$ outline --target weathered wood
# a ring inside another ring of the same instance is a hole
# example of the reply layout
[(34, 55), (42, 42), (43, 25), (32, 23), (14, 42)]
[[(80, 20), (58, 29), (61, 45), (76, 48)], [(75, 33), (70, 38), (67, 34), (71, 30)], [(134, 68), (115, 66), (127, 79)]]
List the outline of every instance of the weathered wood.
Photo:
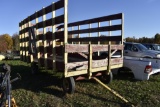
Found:
[[(65, 0), (64, 3), (64, 45), (68, 43), (68, 0)], [(68, 53), (64, 52), (64, 65), (65, 65), (68, 63)], [(67, 72), (66, 66), (65, 66), (64, 71), (64, 75), (66, 78)]]
[[(117, 14), (106, 16), (101, 17), (97, 18), (90, 19), (76, 22), (70, 23), (69, 22), (68, 27), (70, 27), (74, 26), (87, 24), (101, 22), (105, 21), (114, 20), (121, 19), (122, 17), (122, 13), (118, 13), (120, 14)], [(63, 25), (60, 25), (58, 28), (61, 29), (59, 28), (63, 28)]]
[[(47, 48), (47, 42), (45, 34), (46, 36), (46, 25), (47, 24), (43, 23), (43, 32), (44, 36), (43, 37), (44, 49), (44, 53), (45, 63), (44, 61), (45, 65), (45, 69), (46, 71), (48, 67), (47, 60), (47, 51), (46, 46)], [(42, 19), (44, 23), (46, 20), (45, 8), (41, 9), (43, 10), (43, 16)], [(38, 14), (39, 14), (39, 13), (38, 12)]]
[(112, 31), (121, 30), (122, 29), (122, 25), (120, 24), (118, 25), (106, 26), (95, 28), (86, 29), (78, 30), (70, 31), (67, 33), (72, 34), (76, 34), (89, 33), (101, 32), (106, 31)]
[(104, 51), (108, 51), (108, 45), (92, 45), (93, 49), (93, 52)]
[(65, 52), (69, 53), (76, 52), (88, 52), (88, 45), (81, 44), (83, 45), (75, 44), (66, 44), (65, 47)]
[[(68, 72), (66, 77), (77, 76), (84, 75), (82, 74), (87, 74), (87, 71), (89, 70), (85, 69), (80, 69), (82, 70), (74, 71), (68, 71)], [(96, 72), (101, 71), (101, 72), (107, 70), (107, 67), (97, 67), (99, 68), (94, 68), (92, 69), (92, 73)], [(112, 65), (111, 68), (112, 69), (123, 67), (123, 64), (120, 64), (116, 65)]]
[(81, 53), (77, 53), (80, 55), (87, 59), (88, 59), (88, 56), (86, 54), (79, 52)]
[[(80, 53), (81, 52), (88, 52), (88, 44), (79, 44), (81, 45), (77, 44), (66, 44), (65, 47), (65, 52), (69, 53), (76, 52)], [(104, 51), (108, 51), (108, 45), (92, 45), (92, 50), (93, 52)], [(111, 50), (123, 50), (123, 45), (111, 45)]]
[(124, 45), (118, 44), (120, 45), (111, 45), (111, 50), (123, 50), (124, 49)]
[[(41, 46), (40, 45), (40, 43), (39, 36), (38, 37), (37, 35), (39, 35), (38, 25), (39, 20), (38, 19), (38, 15), (36, 11), (35, 14), (36, 17), (35, 18), (36, 24), (36, 28), (35, 26), (36, 30), (36, 35), (37, 42), (37, 47)], [(41, 55), (40, 57), (40, 51), (38, 47), (37, 49), (37, 54), (38, 66), (40, 67), (41, 66), (40, 59)]]
[[(64, 23), (64, 15), (60, 15), (62, 16), (56, 16), (58, 17), (51, 18), (45, 21), (39, 22), (38, 24), (38, 28), (44, 28), (42, 27), (52, 26), (52, 21), (56, 22), (55, 23), (55, 24), (59, 24)], [(44, 24), (42, 23), (45, 23), (45, 26), (43, 26)]]
[[(68, 0), (59, 0), (59, 1), (48, 6), (36, 12), (19, 23), (20, 29), (19, 33), (20, 35), (20, 47), (22, 56), (27, 56), (26, 52), (28, 51), (27, 43), (29, 40), (26, 34), (31, 26), (35, 27), (36, 28), (37, 48), (39, 53), (38, 54), (38, 62), (41, 64), (38, 66), (44, 66), (45, 64), (45, 68), (50, 68), (50, 67), (54, 69), (57, 68), (57, 70), (63, 70), (64, 76), (67, 77), (79, 75), (86, 74), (90, 77), (92, 76), (92, 72), (95, 72), (120, 67), (123, 65), (123, 57), (119, 58), (113, 58), (112, 60), (111, 56), (118, 50), (123, 50), (123, 36), (123, 15), (122, 13), (113, 15), (96, 18), (87, 20), (80, 21), (68, 24)], [(100, 59), (103, 57), (99, 56), (93, 56), (93, 60), (92, 57), (92, 53), (95, 52), (100, 52), (103, 51), (109, 51), (109, 55), (108, 59)], [(121, 24), (100, 26), (100, 23), (105, 21), (109, 21), (110, 24), (112, 20), (121, 20)], [(56, 17), (55, 13), (57, 9), (61, 9), (59, 8), (64, 8), (64, 16), (63, 14), (61, 15)], [(111, 31), (117, 31), (117, 30), (121, 31), (121, 35), (120, 33), (119, 36), (113, 35), (111, 35)], [(107, 31), (109, 32), (109, 36), (101, 36), (100, 38), (100, 32), (105, 32), (103, 31)], [(89, 28), (85, 29), (80, 29), (81, 24), (82, 25), (89, 25)], [(50, 13), (51, 11), (52, 17), (46, 20), (46, 14)], [(117, 45), (112, 45), (110, 41), (115, 41), (121, 43)], [(61, 46), (57, 48), (56, 43), (58, 39), (61, 43)], [(46, 32), (46, 29), (48, 26), (53, 29), (52, 30), (51, 32)], [(84, 37), (80, 35), (84, 33), (88, 33), (89, 37)], [(94, 23), (98, 23), (98, 27), (92, 27), (90, 26)], [(42, 22), (38, 22), (38, 17), (43, 17)], [(109, 43), (109, 45), (103, 45), (99, 44), (102, 42)], [(63, 25), (59, 26), (57, 32), (56, 30), (56, 26), (60, 24), (64, 23)], [(31, 20), (36, 20), (36, 23), (35, 23), (31, 25)], [(76, 30), (73, 29), (74, 26), (78, 26), (78, 29)], [(78, 35), (78, 38), (73, 38), (74, 34)], [(68, 31), (69, 27), (73, 27), (71, 31)], [(97, 33), (97, 35), (91, 35), (91, 33)], [(80, 44), (85, 42), (90, 44), (91, 45), (86, 44)], [(42, 42), (41, 47), (39, 43), (42, 39)], [(98, 44), (93, 46), (92, 42)], [(39, 31), (40, 28), (43, 28), (43, 31)], [(70, 38), (68, 38), (68, 34), (69, 35), (73, 36)], [(73, 44), (75, 42), (79, 44)], [(69, 43), (73, 43), (71, 44), (67, 44)], [(111, 36), (113, 37), (108, 37)], [(74, 72), (69, 72), (72, 71)]]
[[(51, 12), (59, 9), (64, 7), (64, 0), (59, 0), (61, 1), (58, 1), (54, 3), (53, 3), (45, 8), (46, 15), (47, 14)], [(52, 8), (53, 5), (54, 8)]]
[[(68, 63), (65, 65), (67, 69), (78, 69), (79, 67), (83, 67), (84, 69), (88, 69), (88, 61), (84, 61), (82, 62), (78, 62)], [(101, 60), (93, 60), (92, 63), (92, 68), (97, 68), (106, 66), (106, 69), (108, 64), (108, 59), (103, 59)], [(113, 65), (122, 64), (123, 63), (123, 59), (121, 58), (113, 58), (115, 59), (111, 59), (111, 67)]]
[[(51, 12), (52, 12), (52, 5), (54, 5), (55, 6), (55, 10), (57, 10), (64, 7), (64, 0), (60, 0), (55, 3), (50, 5), (45, 8), (44, 7), (46, 14), (47, 14)], [(36, 18), (36, 14), (35, 13), (33, 14), (30, 16), (29, 15), (30, 21), (31, 21), (35, 19)], [(39, 17), (43, 16), (43, 9), (42, 9), (37, 12), (38, 16)], [(28, 21), (27, 17), (25, 20), (24, 18), (24, 21)], [(19, 24), (22, 25), (22, 23)]]
[(20, 45), (20, 60), (22, 60), (22, 49), (21, 51), (22, 47), (22, 43), (21, 38), (22, 40), (22, 35), (20, 34), (21, 28), (22, 30), (21, 23), (23, 22), (20, 22), (19, 25), (19, 33)]
[[(51, 18), (44, 21), (42, 21), (38, 23), (35, 23), (37, 24), (32, 26), (34, 26), (38, 29), (41, 28), (49, 26), (52, 26), (52, 21), (56, 20), (55, 21), (55, 24), (59, 24), (64, 23), (64, 15), (61, 15), (54, 18)], [(20, 31), (20, 34), (28, 32), (29, 28), (29, 27), (25, 28), (24, 29)], [(44, 25), (45, 23), (45, 26)]]
[[(56, 69), (56, 43), (55, 36), (56, 28), (56, 24), (55, 26), (56, 22), (55, 17), (56, 17), (55, 10), (55, 5), (53, 5), (55, 3), (52, 3), (52, 18), (53, 19), (55, 20), (52, 20), (52, 59), (53, 59), (52, 62), (53, 64), (52, 65), (54, 72)], [(63, 18), (62, 19), (64, 22)], [(64, 18), (64, 15), (63, 16)], [(50, 23), (50, 22), (49, 21), (49, 23)]]
[[(103, 36), (99, 37), (90, 37), (76, 38), (69, 38), (68, 41), (71, 42), (79, 42), (77, 41), (84, 42), (88, 42), (89, 41), (93, 42), (102, 41), (100, 42), (107, 41), (121, 41), (121, 36), (110, 36), (112, 37), (106, 36)], [(62, 35), (58, 37), (56, 35), (56, 38), (61, 39), (63, 40), (63, 38), (60, 38), (64, 36)]]
[(92, 47), (90, 43), (89, 46), (89, 51), (88, 49), (89, 53), (88, 64), (88, 78), (90, 79), (92, 75), (92, 60), (93, 62), (92, 57)]

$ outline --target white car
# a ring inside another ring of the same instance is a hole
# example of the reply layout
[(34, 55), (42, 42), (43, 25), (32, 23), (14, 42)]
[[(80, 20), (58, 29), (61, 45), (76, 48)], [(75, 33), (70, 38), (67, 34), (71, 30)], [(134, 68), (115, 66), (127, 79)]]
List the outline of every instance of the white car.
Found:
[(6, 58), (5, 57), (5, 56), (1, 54), (0, 55), (0, 61)]
[[(124, 56), (123, 65), (123, 67), (129, 68), (134, 75), (134, 78), (138, 80), (149, 80), (150, 76), (157, 73), (160, 73), (160, 61), (159, 59), (147, 58), (142, 58), (132, 57)], [(117, 73), (121, 71), (122, 70), (123, 72), (123, 69), (114, 69), (111, 71), (115, 74), (119, 74)]]

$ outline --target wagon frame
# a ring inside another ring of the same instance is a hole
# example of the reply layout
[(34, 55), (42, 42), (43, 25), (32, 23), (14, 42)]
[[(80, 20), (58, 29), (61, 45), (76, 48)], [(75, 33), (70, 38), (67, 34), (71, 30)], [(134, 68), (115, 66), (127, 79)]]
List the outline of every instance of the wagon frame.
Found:
[[(107, 75), (112, 76), (111, 69), (118, 68), (123, 66), (123, 27), (124, 17), (123, 13), (120, 13), (101, 17), (70, 23), (68, 23), (68, 0), (60, 0), (46, 7), (44, 7), (40, 10), (29, 16), (19, 23), (19, 27), (20, 29), (19, 33), (20, 45), (20, 52), (21, 60), (26, 62), (31, 63), (32, 71), (36, 71), (40, 67), (45, 67), (45, 69), (52, 69), (55, 71), (62, 72), (64, 77), (64, 81), (69, 81), (69, 91), (71, 94), (74, 90), (74, 84), (75, 86), (74, 80), (78, 80), (86, 78), (90, 78), (94, 76)], [(64, 12), (62, 15), (56, 16), (56, 11), (63, 8)], [(112, 31), (118, 31), (121, 33), (117, 35), (112, 35)], [(49, 12), (53, 16), (49, 19), (45, 18)], [(119, 53), (119, 57), (112, 57), (118, 51)], [(82, 29), (80, 27), (87, 24), (88, 28)], [(121, 23), (117, 24), (111, 24), (116, 20), (117, 20)], [(101, 35), (101, 32), (108, 32), (108, 35)], [(100, 24), (107, 21), (108, 25), (102, 25)], [(51, 31), (47, 32), (47, 28), (51, 28)], [(42, 17), (42, 21), (38, 21), (40, 17)], [(103, 53), (108, 56), (103, 56), (102, 52)], [(85, 33), (88, 37), (84, 36)], [(97, 26), (91, 26), (97, 24)], [(35, 23), (32, 22), (35, 21)]]

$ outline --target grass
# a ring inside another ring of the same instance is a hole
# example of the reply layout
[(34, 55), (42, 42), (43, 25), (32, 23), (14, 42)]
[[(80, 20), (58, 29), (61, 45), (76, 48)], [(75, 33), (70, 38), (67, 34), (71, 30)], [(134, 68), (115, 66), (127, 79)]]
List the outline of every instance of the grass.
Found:
[[(61, 86), (62, 83), (60, 75), (51, 71), (46, 71), (42, 70), (38, 75), (31, 75), (30, 70), (30, 65), (24, 62), (16, 60), (8, 60), (6, 61), (1, 61), (0, 63), (7, 63), (12, 66), (11, 78), (12, 78), (16, 77), (16, 73), (19, 73), (22, 77), (22, 79), (12, 84), (12, 94), (16, 100), (18, 106), (21, 107), (123, 107), (126, 105), (120, 99), (116, 97), (107, 90), (97, 83), (95, 81), (91, 80), (76, 81), (76, 89), (74, 94), (70, 95), (71, 94), (64, 95)], [(159, 93), (160, 91), (160, 75), (152, 75), (149, 81), (138, 81), (133, 79), (133, 75), (128, 72), (118, 76), (115, 75), (112, 83), (108, 85), (108, 86), (116, 91), (120, 94), (125, 98), (133, 103), (138, 107), (159, 107), (160, 99)]]

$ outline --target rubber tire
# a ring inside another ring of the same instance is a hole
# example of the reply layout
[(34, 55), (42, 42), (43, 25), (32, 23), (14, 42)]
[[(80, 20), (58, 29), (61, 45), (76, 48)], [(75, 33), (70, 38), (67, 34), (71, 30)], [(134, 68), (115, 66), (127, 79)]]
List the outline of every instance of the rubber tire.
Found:
[(63, 76), (63, 81), (62, 86), (64, 93), (66, 93), (73, 94), (75, 90), (75, 81), (73, 77), (69, 77), (65, 78)]
[(33, 74), (33, 75), (38, 73), (39, 70), (38, 65), (36, 62), (32, 62), (31, 65), (31, 74)]
[(111, 71), (109, 74), (110, 75), (104, 74), (102, 74), (101, 79), (102, 82), (109, 84), (111, 83), (113, 79), (113, 75)]

